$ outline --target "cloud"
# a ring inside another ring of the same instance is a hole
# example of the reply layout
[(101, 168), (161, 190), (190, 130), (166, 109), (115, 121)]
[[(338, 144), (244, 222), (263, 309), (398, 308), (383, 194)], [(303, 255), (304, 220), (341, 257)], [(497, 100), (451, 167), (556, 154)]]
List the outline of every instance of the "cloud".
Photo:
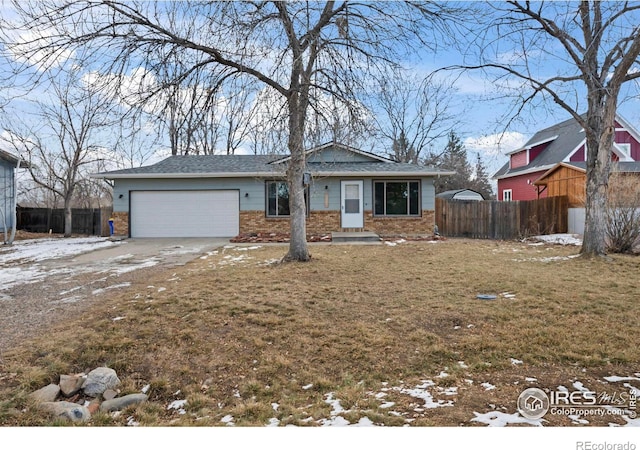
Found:
[(464, 145), (468, 150), (480, 152), (483, 154), (491, 156), (496, 156), (504, 154), (521, 147), (525, 144), (528, 138), (524, 134), (517, 132), (505, 132), (502, 133), (487, 135), (476, 137), (469, 137), (464, 140)]
[(13, 42), (5, 44), (7, 52), (11, 58), (18, 62), (28, 64), (34, 67), (38, 71), (42, 72), (54, 67), (62, 66), (65, 62), (73, 58), (74, 52), (68, 49), (62, 47), (56, 46), (55, 42), (59, 37), (54, 29), (41, 26), (42, 27), (25, 30), (14, 30), (6, 33), (13, 38)]

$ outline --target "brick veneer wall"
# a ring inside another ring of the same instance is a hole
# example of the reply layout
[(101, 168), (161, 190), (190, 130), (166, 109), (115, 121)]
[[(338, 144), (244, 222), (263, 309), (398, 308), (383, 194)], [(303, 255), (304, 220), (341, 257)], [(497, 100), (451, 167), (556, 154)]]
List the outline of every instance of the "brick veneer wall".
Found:
[[(422, 217), (406, 217), (396, 218), (374, 217), (371, 211), (365, 211), (365, 229), (347, 229), (351, 231), (371, 231), (383, 235), (429, 235), (433, 233), (435, 222), (435, 212), (431, 210), (422, 210)], [(288, 218), (267, 218), (263, 211), (240, 211), (240, 234), (261, 233), (290, 233), (290, 223)], [(340, 213), (336, 211), (313, 211), (307, 219), (307, 234), (321, 234), (342, 230), (340, 226)], [(114, 235), (129, 236), (129, 214), (125, 212), (115, 212), (110, 216), (114, 221)]]
[[(240, 211), (240, 234), (261, 233), (290, 233), (290, 222), (288, 217), (282, 218), (278, 218), (266, 217), (264, 211)], [(315, 211), (310, 213), (307, 219), (307, 234), (322, 234), (340, 229), (340, 214), (336, 211)]]
[(371, 231), (381, 235), (429, 235), (433, 234), (435, 223), (435, 211), (431, 210), (423, 210), (421, 217), (374, 217), (372, 211), (365, 211), (365, 231)]
[[(422, 210), (422, 217), (404, 217), (398, 218), (374, 217), (371, 211), (365, 211), (365, 225), (363, 229), (347, 229), (351, 231), (371, 231), (383, 235), (429, 235), (433, 233), (435, 222), (435, 212), (431, 210)], [(263, 233), (290, 233), (290, 223), (288, 218), (266, 218), (264, 211), (240, 211), (240, 234)], [(312, 211), (307, 219), (307, 234), (321, 234), (336, 231), (341, 231), (339, 211)]]
[(114, 212), (110, 215), (114, 222), (114, 235), (123, 236), (129, 236), (129, 214), (126, 212)]

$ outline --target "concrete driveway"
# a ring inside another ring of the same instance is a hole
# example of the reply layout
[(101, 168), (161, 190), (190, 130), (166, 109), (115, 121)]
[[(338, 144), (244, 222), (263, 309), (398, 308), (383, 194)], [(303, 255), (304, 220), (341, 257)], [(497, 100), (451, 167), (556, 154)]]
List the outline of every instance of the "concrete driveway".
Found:
[(67, 261), (70, 266), (85, 265), (107, 266), (120, 265), (130, 262), (137, 262), (141, 263), (152, 260), (163, 266), (172, 266), (183, 265), (199, 256), (222, 246), (229, 244), (229, 239), (219, 238), (149, 238), (145, 239), (131, 239), (120, 241), (115, 241), (113, 246), (105, 247), (78, 255)]

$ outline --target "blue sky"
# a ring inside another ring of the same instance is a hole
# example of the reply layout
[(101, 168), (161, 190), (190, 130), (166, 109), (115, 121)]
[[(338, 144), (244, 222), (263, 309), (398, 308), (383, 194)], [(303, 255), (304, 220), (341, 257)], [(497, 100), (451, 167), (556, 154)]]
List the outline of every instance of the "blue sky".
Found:
[[(513, 104), (509, 98), (499, 98), (505, 91), (505, 86), (496, 84), (493, 80), (476, 71), (463, 73), (441, 72), (438, 76), (455, 80), (456, 93), (452, 103), (460, 123), (455, 129), (456, 133), (462, 137), (469, 152), (470, 160), (474, 162), (476, 151), (482, 155), (490, 173), (495, 172), (507, 159), (503, 154), (519, 147), (536, 131), (568, 118), (569, 114), (549, 101), (542, 102), (534, 109), (527, 110), (516, 120), (506, 126), (503, 117)], [(413, 67), (420, 73), (427, 73), (445, 66), (461, 64), (474, 60), (474, 56), (469, 47), (459, 50), (450, 45), (435, 52), (421, 50), (412, 59), (420, 62)], [(536, 66), (544, 75), (565, 69), (561, 50), (550, 43), (541, 46), (530, 48), (528, 56), (533, 60), (538, 56), (544, 56)], [(523, 56), (512, 42), (502, 39), (495, 44), (494, 59), (518, 64), (522, 62)], [(632, 125), (640, 127), (640, 110), (637, 98), (621, 102), (620, 112)], [(9, 7), (4, 2), (1, 11), (6, 16)], [(507, 88), (514, 80), (504, 80)], [(566, 2), (556, 4), (561, 8)], [(633, 85), (631, 89), (637, 89), (637, 85)], [(585, 94), (579, 92), (578, 96)]]

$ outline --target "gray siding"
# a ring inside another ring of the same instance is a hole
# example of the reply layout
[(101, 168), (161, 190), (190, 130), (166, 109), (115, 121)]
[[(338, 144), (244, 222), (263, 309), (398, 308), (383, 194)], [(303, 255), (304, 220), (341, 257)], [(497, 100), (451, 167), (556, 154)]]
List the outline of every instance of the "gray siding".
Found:
[[(265, 180), (254, 178), (194, 178), (192, 179), (116, 179), (114, 189), (114, 212), (129, 212), (129, 191), (144, 190), (240, 190), (240, 211), (247, 211), (265, 210)], [(310, 209), (316, 211), (339, 211), (341, 199), (341, 185), (340, 181), (348, 178), (322, 177), (316, 177), (309, 188), (311, 200)], [(435, 210), (433, 177), (421, 178), (410, 177), (404, 178), (378, 177), (374, 178), (352, 177), (350, 179), (363, 180), (364, 202), (364, 210), (371, 210), (373, 206), (373, 180), (405, 179), (420, 180), (422, 189), (421, 198), (423, 210)], [(328, 208), (324, 205), (325, 191), (328, 195)]]
[(13, 227), (13, 216), (12, 209), (14, 190), (14, 165), (6, 161), (0, 160), (0, 231), (4, 231), (6, 225), (7, 230)]
[(378, 160), (368, 156), (338, 148), (328, 148), (326, 149), (316, 151), (308, 155), (307, 161), (311, 163), (324, 163), (347, 162), (374, 162)]
[(240, 210), (263, 210), (265, 205), (265, 184), (264, 180), (252, 178), (195, 178), (191, 179), (116, 179), (114, 187), (114, 212), (129, 212), (129, 191), (148, 190), (240, 190)]

